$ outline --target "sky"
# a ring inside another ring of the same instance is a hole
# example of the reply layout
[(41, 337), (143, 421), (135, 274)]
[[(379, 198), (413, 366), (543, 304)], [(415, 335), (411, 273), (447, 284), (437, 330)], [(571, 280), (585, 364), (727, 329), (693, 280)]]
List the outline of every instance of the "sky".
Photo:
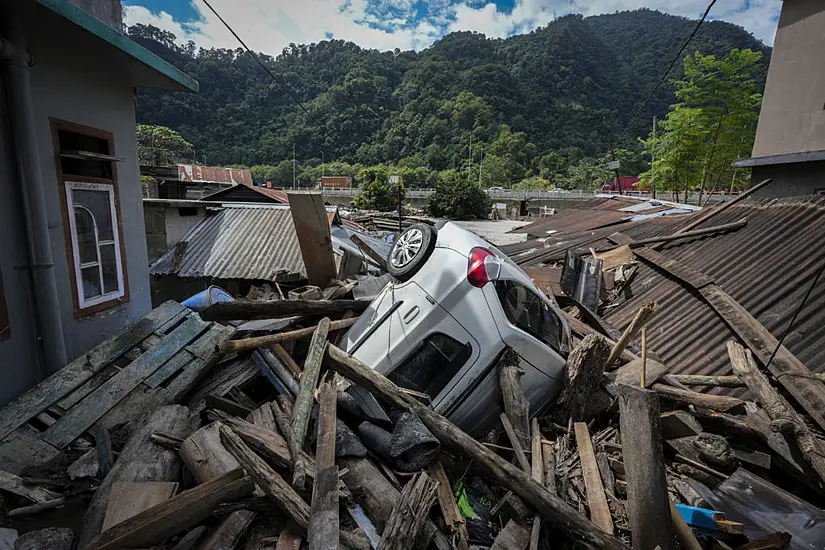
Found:
[[(253, 50), (276, 56), (291, 43), (306, 44), (334, 38), (351, 41), (363, 47), (384, 50), (421, 50), (451, 31), (475, 31), (497, 38), (526, 33), (543, 26), (560, 16), (572, 13), (588, 16), (645, 7), (698, 20), (710, 0), (301, 0), (210, 0), (211, 4)], [(181, 43), (192, 40), (200, 47), (237, 48), (238, 43), (201, 0), (123, 0), (125, 24), (130, 25), (137, 23), (151, 24), (175, 34)], [(772, 45), (782, 0), (718, 0), (709, 17), (730, 22), (741, 26), (768, 45)]]

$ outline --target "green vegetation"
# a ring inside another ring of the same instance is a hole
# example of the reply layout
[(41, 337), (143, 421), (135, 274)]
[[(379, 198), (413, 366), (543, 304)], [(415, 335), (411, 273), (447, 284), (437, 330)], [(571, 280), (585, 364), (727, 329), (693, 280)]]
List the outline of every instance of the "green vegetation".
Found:
[[(460, 32), (449, 34), (422, 52), (380, 52), (335, 39), (309, 45), (291, 45), (276, 57), (260, 56), (276, 77), (276, 83), (241, 49), (197, 49), (193, 42), (181, 47), (170, 33), (138, 24), (128, 30), (130, 37), (201, 81), (199, 95), (147, 90), (139, 91), (138, 121), (172, 128), (195, 146), (196, 158), (207, 164), (249, 166), (256, 181), (269, 181), (278, 186), (313, 186), (321, 175), (354, 175), (363, 192), (362, 206), (395, 208), (397, 200), (384, 176), (401, 175), (406, 188), (435, 187), (438, 191), (430, 207), (451, 216), (487, 215), (488, 205), (480, 200), (458, 211), (449, 197), (476, 197), (473, 188), (512, 187), (520, 189), (597, 188), (613, 177), (609, 139), (613, 140), (622, 175), (636, 176), (643, 173), (661, 189), (712, 189), (747, 174), (732, 174), (725, 163), (749, 151), (750, 138), (734, 143), (737, 125), (750, 127), (767, 71), (763, 57), (771, 51), (738, 26), (719, 21), (706, 22), (690, 45), (697, 53), (671, 75), (676, 80), (660, 87), (643, 109), (639, 108), (695, 22), (644, 9), (594, 17), (566, 16), (528, 34), (491, 40), (478, 33)], [(664, 121), (656, 139), (648, 137), (654, 115)], [(732, 96), (747, 93), (747, 117)], [(309, 116), (290, 97), (300, 99)], [(651, 153), (657, 161), (650, 171)], [(293, 174), (293, 146), (297, 160)]]
[(403, 179), (400, 185), (389, 182), (391, 174), (388, 168), (382, 165), (378, 165), (361, 169), (358, 174), (357, 178), (360, 183), (360, 193), (355, 199), (355, 205), (360, 208), (387, 211), (398, 209), (399, 199), (403, 201), (405, 194)]
[(165, 164), (172, 164), (192, 161), (194, 156), (194, 146), (188, 142), (177, 132), (169, 128), (162, 126), (138, 124), (136, 129), (139, 161), (142, 164), (160, 165)]
[(748, 174), (743, 170), (734, 170), (730, 164), (738, 159), (749, 156), (752, 149), (762, 96), (758, 91), (757, 77), (762, 52), (735, 49), (722, 59), (697, 53), (686, 58), (684, 64), (685, 77), (675, 83), (677, 103), (672, 106), (657, 135), (651, 134), (643, 143), (647, 152), (654, 158), (651, 168), (641, 176), (644, 183), (685, 196), (691, 191), (698, 191), (700, 200), (705, 191), (730, 190), (746, 185)]
[(440, 173), (435, 188), (435, 192), (428, 198), (427, 209), (432, 216), (454, 219), (461, 219), (484, 218), (491, 212), (491, 201), (487, 193), (475, 183), (469, 180), (466, 172), (450, 169)]

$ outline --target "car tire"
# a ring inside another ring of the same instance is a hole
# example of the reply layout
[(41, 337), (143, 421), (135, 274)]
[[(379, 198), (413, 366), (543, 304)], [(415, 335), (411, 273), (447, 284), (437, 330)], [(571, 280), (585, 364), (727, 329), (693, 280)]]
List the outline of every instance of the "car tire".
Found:
[(408, 281), (414, 274), (418, 272), (429, 257), (434, 249), (437, 237), (437, 232), (431, 225), (419, 223), (410, 226), (400, 234), (394, 243), (387, 258), (387, 270), (392, 276), (401, 281)]

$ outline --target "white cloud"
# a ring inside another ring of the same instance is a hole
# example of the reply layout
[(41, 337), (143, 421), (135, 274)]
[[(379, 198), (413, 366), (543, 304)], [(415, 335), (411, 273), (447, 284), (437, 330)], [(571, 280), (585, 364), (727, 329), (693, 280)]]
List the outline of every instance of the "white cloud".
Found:
[[(708, 0), (518, 0), (509, 12), (502, 11), (490, 0), (423, 0), (425, 15), (416, 21), (420, 3), (414, 0), (234, 0), (212, 0), (212, 4), (253, 50), (275, 55), (291, 43), (312, 43), (331, 37), (352, 41), (363, 47), (383, 50), (400, 49), (423, 49), (448, 31), (467, 30), (481, 32), (491, 37), (501, 37), (528, 32), (568, 13), (579, 13), (586, 16), (645, 7), (696, 19), (704, 11)], [(137, 23), (151, 24), (175, 34), (182, 42), (193, 40), (201, 47), (238, 47), (237, 42), (214, 15), (199, 0), (195, 0), (195, 6), (201, 16), (200, 20), (182, 25), (166, 12), (154, 13), (141, 6), (125, 6), (124, 20), (129, 25)], [(772, 44), (782, 0), (726, 0), (717, 4), (711, 13), (711, 19), (722, 19), (742, 26), (767, 44)]]

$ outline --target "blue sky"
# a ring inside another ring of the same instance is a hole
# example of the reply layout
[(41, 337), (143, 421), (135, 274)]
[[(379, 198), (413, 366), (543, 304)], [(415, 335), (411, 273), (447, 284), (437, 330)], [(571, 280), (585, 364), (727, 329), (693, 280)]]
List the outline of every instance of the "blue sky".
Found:
[[(291, 43), (309, 43), (331, 38), (350, 40), (364, 47), (388, 50), (396, 48), (422, 50), (448, 32), (459, 30), (477, 31), (492, 37), (503, 37), (528, 32), (568, 13), (591, 15), (645, 7), (692, 18), (700, 17), (709, 0), (362, 0), (212, 0), (212, 4), (253, 49), (275, 55)], [(181, 42), (192, 40), (201, 47), (237, 47), (237, 43), (200, 0), (124, 0), (126, 24), (147, 23), (173, 32)], [(740, 25), (767, 44), (772, 44), (782, 0), (720, 0), (713, 9), (710, 19), (720, 19)]]

